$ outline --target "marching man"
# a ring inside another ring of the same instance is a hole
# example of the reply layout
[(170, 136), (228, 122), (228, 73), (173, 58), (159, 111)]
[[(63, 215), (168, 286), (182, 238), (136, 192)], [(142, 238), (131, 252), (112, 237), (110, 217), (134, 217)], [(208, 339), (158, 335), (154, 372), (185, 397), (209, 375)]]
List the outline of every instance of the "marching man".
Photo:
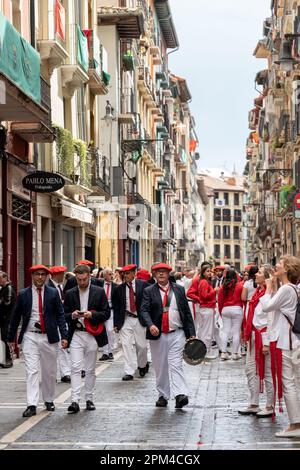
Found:
[(66, 317), (69, 327), (69, 338), (71, 361), (71, 383), (72, 393), (71, 404), (68, 408), (68, 412), (74, 414), (80, 411), (79, 405), (81, 394), (81, 376), (82, 364), (85, 364), (85, 389), (86, 409), (90, 411), (95, 410), (93, 400), (96, 378), (95, 371), (98, 347), (101, 347), (107, 344), (107, 336), (104, 323), (110, 318), (110, 310), (104, 289), (101, 287), (91, 284), (90, 273), (90, 268), (85, 265), (78, 265), (74, 271), (76, 276), (77, 286), (67, 291), (65, 295), (64, 307)]
[(103, 354), (99, 361), (114, 360), (113, 354), (115, 339), (115, 334), (113, 320), (112, 295), (117, 286), (114, 282), (112, 282), (113, 273), (111, 268), (106, 268), (103, 270), (104, 288), (105, 292), (109, 305), (111, 313), (110, 318), (106, 321), (105, 325), (108, 339), (108, 343), (102, 349)]
[(17, 344), (22, 344), (25, 363), (27, 382), (27, 409), (23, 412), (23, 417), (30, 417), (35, 415), (39, 399), (39, 367), (41, 367), (42, 381), (42, 394), (46, 409), (53, 412), (55, 408), (54, 404), (57, 364), (57, 360), (59, 337), (58, 328), (60, 333), (62, 348), (67, 348), (68, 344), (67, 337), (67, 330), (63, 307), (57, 291), (45, 284), (47, 276), (50, 272), (48, 268), (43, 265), (34, 265), (29, 270), (32, 276), (32, 286), (20, 291), (10, 324), (8, 338), (9, 345), (12, 349), (19, 324), (22, 318), (22, 325)]
[[(63, 287), (64, 275), (67, 270), (67, 268), (63, 266), (53, 266), (50, 270), (51, 275), (51, 279), (49, 279), (48, 284), (50, 287), (54, 287), (58, 292), (62, 303), (64, 303), (64, 296)], [(71, 370), (70, 355), (68, 350), (60, 347), (58, 355), (58, 362), (61, 379), (61, 381), (67, 383), (71, 382), (70, 374), (71, 376)]]
[(156, 265), (151, 269), (155, 271), (157, 283), (145, 289), (142, 303), (140, 316), (142, 322), (147, 328), (146, 338), (150, 340), (150, 345), (153, 364), (156, 376), (156, 385), (159, 397), (156, 403), (156, 407), (166, 407), (169, 399), (171, 395), (175, 396), (176, 403), (175, 408), (181, 408), (188, 404), (188, 391), (183, 371), (182, 354), (186, 340), (195, 338), (195, 330), (194, 323), (186, 297), (184, 288), (177, 284), (169, 282), (169, 276), (172, 268), (166, 264), (162, 263)]
[(135, 353), (133, 349), (133, 342), (136, 346), (137, 362), (140, 376), (143, 378), (149, 369), (149, 365), (147, 361), (147, 345), (145, 328), (141, 323), (139, 317), (143, 293), (147, 283), (141, 280), (135, 278), (137, 265), (131, 264), (122, 268), (122, 272), (125, 282), (117, 287), (114, 291), (112, 299), (114, 314), (114, 323), (115, 331), (120, 333), (120, 338), (124, 354), (124, 363), (125, 374), (121, 380), (126, 381), (133, 380), (136, 367), (135, 357)]

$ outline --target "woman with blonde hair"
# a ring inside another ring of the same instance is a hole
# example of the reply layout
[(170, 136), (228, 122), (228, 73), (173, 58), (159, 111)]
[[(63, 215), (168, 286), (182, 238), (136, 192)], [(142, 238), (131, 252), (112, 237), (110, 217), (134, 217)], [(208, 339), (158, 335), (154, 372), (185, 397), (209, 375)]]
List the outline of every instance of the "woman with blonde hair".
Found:
[[(281, 257), (275, 268), (274, 274), (271, 278), (266, 280), (266, 294), (261, 299), (262, 308), (264, 312), (269, 313), (274, 312), (263, 339), (263, 350), (264, 354), (270, 354), (271, 366), (274, 388), (274, 406), (277, 392), (278, 393), (279, 405), (279, 411), (282, 412), (281, 401), (283, 395), (285, 402), (290, 423), (287, 429), (276, 433), (276, 437), (300, 437), (300, 400), (297, 393), (297, 387), (296, 383), (297, 379), (292, 361), (293, 350), (296, 349), (300, 342), (298, 336), (292, 332), (292, 327), (294, 323), (298, 301), (298, 294), (295, 287), (300, 277), (300, 260), (294, 256), (286, 255)], [(278, 279), (281, 283), (281, 287), (277, 290), (277, 285)]]

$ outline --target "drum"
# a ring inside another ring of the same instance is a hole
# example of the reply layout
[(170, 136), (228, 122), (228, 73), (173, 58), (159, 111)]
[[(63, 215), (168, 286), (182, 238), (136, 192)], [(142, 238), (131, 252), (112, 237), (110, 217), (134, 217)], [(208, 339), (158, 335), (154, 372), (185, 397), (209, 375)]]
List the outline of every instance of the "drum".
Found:
[(204, 342), (196, 338), (195, 339), (189, 340), (186, 343), (183, 352), (183, 358), (187, 364), (192, 365), (198, 365), (204, 360), (207, 350), (206, 346)]

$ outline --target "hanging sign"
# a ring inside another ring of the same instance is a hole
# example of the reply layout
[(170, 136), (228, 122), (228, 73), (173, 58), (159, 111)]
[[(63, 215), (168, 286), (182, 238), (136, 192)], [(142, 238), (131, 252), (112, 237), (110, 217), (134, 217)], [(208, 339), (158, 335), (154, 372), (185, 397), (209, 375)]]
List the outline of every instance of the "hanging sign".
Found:
[(61, 175), (54, 173), (38, 171), (28, 175), (24, 177), (22, 181), (23, 187), (31, 191), (42, 193), (54, 192), (62, 188), (65, 184), (65, 180)]

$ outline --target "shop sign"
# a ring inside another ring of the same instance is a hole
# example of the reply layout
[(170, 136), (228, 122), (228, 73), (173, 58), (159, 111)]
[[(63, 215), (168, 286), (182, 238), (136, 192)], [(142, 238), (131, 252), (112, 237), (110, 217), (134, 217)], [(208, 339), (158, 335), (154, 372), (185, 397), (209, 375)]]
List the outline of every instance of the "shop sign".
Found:
[(42, 193), (49, 193), (54, 192), (62, 188), (65, 184), (64, 178), (60, 175), (55, 173), (49, 172), (38, 171), (28, 175), (24, 177), (22, 181), (23, 187), (31, 191)]

